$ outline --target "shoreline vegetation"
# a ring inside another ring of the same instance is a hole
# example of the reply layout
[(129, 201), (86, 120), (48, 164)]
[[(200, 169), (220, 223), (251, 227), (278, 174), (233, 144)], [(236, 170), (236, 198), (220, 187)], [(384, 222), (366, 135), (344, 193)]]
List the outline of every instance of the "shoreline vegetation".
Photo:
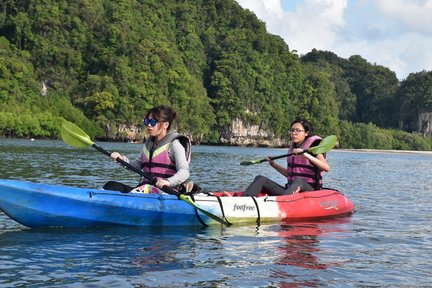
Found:
[[(379, 154), (413, 154), (432, 155), (432, 151), (416, 150), (398, 150), (392, 149), (388, 150), (382, 149), (358, 149), (338, 148), (334, 148), (329, 152), (340, 152), (344, 153), (355, 152), (374, 153)], [(282, 151), (288, 149), (288, 147), (274, 147), (252, 146), (233, 145), (221, 144), (199, 144), (196, 146), (210, 146), (233, 147), (268, 148), (272, 148), (276, 150)], [(32, 142), (36, 142), (40, 140), (44, 141), (49, 140), (47, 141), (54, 140), (60, 140), (62, 139), (39, 138), (33, 138), (25, 137), (21, 138), (17, 137), (5, 137), (1, 136), (0, 140), (4, 139), (15, 140), (27, 140)], [(99, 142), (133, 144), (144, 144), (138, 141), (134, 142), (116, 141), (97, 141)]]
[(331, 151), (344, 152), (348, 153), (351, 152), (360, 152), (371, 153), (382, 154), (386, 153), (391, 154), (417, 154), (432, 155), (432, 151), (426, 151), (406, 150), (388, 150), (370, 149), (334, 149)]

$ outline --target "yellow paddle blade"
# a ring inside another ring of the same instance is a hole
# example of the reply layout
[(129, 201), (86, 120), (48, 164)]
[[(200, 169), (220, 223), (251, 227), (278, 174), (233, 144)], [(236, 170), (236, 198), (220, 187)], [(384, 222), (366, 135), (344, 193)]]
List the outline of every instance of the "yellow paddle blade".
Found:
[(80, 128), (74, 124), (66, 120), (63, 120), (61, 125), (59, 128), (61, 135), (63, 141), (69, 145), (75, 147), (80, 148), (84, 148), (90, 146), (94, 144), (88, 135)]

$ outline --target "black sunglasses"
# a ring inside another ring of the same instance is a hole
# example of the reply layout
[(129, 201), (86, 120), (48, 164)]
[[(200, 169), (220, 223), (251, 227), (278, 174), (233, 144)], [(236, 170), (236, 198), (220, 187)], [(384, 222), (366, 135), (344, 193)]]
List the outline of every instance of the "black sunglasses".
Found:
[(159, 121), (157, 119), (153, 118), (151, 119), (145, 118), (144, 121), (144, 125), (147, 126), (150, 124), (153, 127), (157, 126), (156, 125)]

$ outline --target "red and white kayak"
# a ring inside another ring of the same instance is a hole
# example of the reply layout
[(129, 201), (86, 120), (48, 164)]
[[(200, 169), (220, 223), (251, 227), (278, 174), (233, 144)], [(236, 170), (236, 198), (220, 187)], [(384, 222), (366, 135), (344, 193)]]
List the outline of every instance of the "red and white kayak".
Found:
[(0, 179), (0, 210), (16, 221), (28, 227), (87, 227), (110, 226), (173, 226), (220, 225), (218, 221), (201, 211), (208, 212), (222, 219), (230, 224), (245, 223), (257, 224), (265, 222), (278, 221), (294, 221), (312, 219), (322, 219), (346, 215), (354, 211), (354, 204), (341, 193), (335, 190), (326, 189), (317, 191), (305, 192), (284, 196), (241, 197), (242, 192), (224, 192), (202, 193), (180, 199), (174, 195), (147, 194), (139, 192), (122, 193), (117, 191), (89, 188), (80, 188), (12, 180)]
[(214, 213), (224, 218), (230, 223), (241, 223), (254, 222), (259, 223), (273, 221), (283, 221), (314, 220), (336, 217), (350, 214), (354, 212), (354, 205), (348, 198), (337, 190), (327, 189), (304, 192), (283, 196), (272, 196), (262, 195), (258, 197), (242, 196), (242, 192), (216, 192), (211, 194), (214, 196), (195, 196), (194, 200), (197, 205)]

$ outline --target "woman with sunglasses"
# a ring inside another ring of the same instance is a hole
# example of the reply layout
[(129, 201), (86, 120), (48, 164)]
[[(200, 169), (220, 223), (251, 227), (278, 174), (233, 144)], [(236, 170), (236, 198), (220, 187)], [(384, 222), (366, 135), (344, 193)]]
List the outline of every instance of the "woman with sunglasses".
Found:
[[(146, 180), (140, 183), (139, 187), (148, 187), (144, 184), (151, 184), (159, 188), (166, 186), (180, 190), (183, 188), (183, 184), (187, 181), (190, 175), (189, 166), (191, 155), (191, 144), (189, 139), (185, 136), (176, 133), (171, 130), (172, 123), (176, 116), (176, 112), (173, 108), (165, 106), (157, 106), (148, 111), (144, 120), (144, 124), (149, 135), (137, 160), (131, 161), (126, 157), (114, 151), (111, 156), (114, 160), (121, 159), (142, 170), (149, 175), (150, 178), (154, 179), (154, 183), (150, 183)], [(153, 192), (160, 193), (160, 191), (154, 191)]]
[(316, 155), (306, 152), (309, 147), (319, 145), (322, 139), (319, 136), (313, 135), (311, 125), (307, 120), (301, 119), (297, 119), (291, 125), (290, 132), (291, 144), (288, 153), (293, 154), (287, 158), (287, 167), (283, 167), (272, 160), (268, 158), (269, 165), (288, 179), (287, 184), (282, 186), (264, 176), (259, 175), (254, 180), (246, 189), (243, 196), (257, 196), (262, 193), (272, 196), (286, 195), (306, 191), (318, 190), (322, 188), (322, 180), (323, 172), (330, 172), (330, 167), (325, 158), (325, 154), (320, 154)]

